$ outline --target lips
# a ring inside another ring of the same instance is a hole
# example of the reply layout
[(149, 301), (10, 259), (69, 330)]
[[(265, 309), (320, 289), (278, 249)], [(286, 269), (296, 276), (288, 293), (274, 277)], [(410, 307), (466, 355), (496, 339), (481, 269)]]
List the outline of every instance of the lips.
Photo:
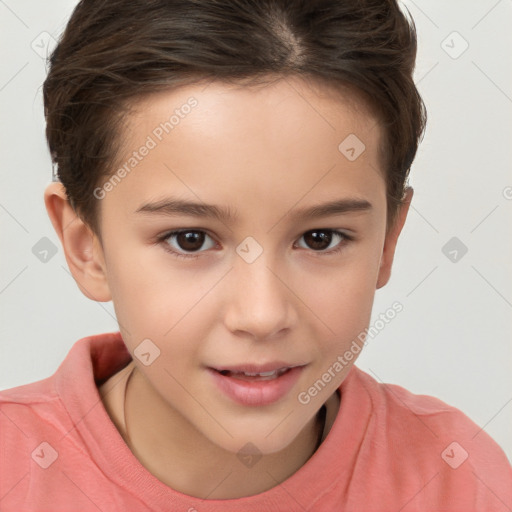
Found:
[(275, 362), (262, 365), (249, 364), (229, 367), (207, 368), (213, 378), (218, 390), (232, 400), (242, 405), (261, 406), (275, 402), (287, 395), (297, 382), (305, 365), (301, 364), (297, 365), (279, 362)]
[(270, 380), (275, 379), (279, 377), (290, 370), (290, 368), (281, 368), (276, 370), (264, 372), (253, 372), (237, 371), (223, 370), (219, 372), (221, 375), (241, 380), (250, 381), (255, 381)]
[(303, 363), (298, 363), (296, 364), (279, 361), (269, 362), (264, 364), (258, 365), (250, 363), (238, 365), (228, 366), (216, 366), (211, 368), (215, 370), (221, 372), (241, 373), (254, 374), (258, 374), (277, 371), (279, 370), (292, 368), (298, 366), (303, 366)]

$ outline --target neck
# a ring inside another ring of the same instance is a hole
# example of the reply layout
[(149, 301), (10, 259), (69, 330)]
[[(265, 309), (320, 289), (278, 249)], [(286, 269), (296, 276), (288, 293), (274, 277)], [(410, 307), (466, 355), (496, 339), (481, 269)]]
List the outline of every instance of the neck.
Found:
[[(144, 376), (134, 367), (127, 381), (124, 399), (124, 429), (121, 433), (130, 449), (145, 468), (166, 485), (182, 493), (199, 498), (220, 499), (232, 499), (261, 493), (281, 483), (302, 467), (318, 448), (331, 426), (325, 424), (326, 415), (325, 405), (286, 448), (278, 452), (262, 456), (255, 466), (244, 467), (236, 455), (214, 444), (176, 411), (170, 409), (168, 405), (151, 387)], [(336, 392), (331, 399), (331, 406), (337, 407)], [(335, 414), (330, 414), (330, 424), (334, 421)]]

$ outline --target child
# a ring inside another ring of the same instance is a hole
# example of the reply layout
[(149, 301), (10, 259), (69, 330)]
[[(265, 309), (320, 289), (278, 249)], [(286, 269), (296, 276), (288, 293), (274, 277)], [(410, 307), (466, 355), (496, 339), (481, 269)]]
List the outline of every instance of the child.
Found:
[(91, 301), (113, 301), (120, 330), (77, 340), (54, 376), (0, 393), (0, 509), (4, 511), (135, 510), (182, 511), (503, 511), (512, 509), (512, 468), (496, 443), (463, 413), (432, 397), (415, 395), (398, 386), (381, 384), (353, 365), (365, 344), (375, 291), (389, 281), (396, 244), (414, 194), (406, 179), (425, 127), (426, 111), (412, 79), (416, 53), (416, 31), (393, 0), (83, 0), (78, 4), (53, 55), (44, 90), (48, 142), (58, 179), (47, 187), (44, 201), (78, 287)]

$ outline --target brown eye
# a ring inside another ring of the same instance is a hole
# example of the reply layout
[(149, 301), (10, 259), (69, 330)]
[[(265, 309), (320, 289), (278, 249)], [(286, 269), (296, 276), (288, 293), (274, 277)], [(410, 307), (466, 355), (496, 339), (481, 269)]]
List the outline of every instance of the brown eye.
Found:
[[(312, 249), (313, 251), (330, 253), (342, 248), (345, 243), (352, 238), (342, 232), (331, 229), (315, 229), (307, 232), (300, 238), (305, 241), (306, 249)], [(333, 250), (328, 250), (328, 249), (336, 248)]]
[(201, 232), (189, 231), (187, 232), (181, 232), (176, 235), (176, 241), (180, 248), (186, 251), (196, 251), (200, 249), (204, 242), (205, 234)]
[(304, 234), (304, 239), (309, 247), (316, 250), (324, 250), (329, 247), (332, 239), (332, 233), (325, 231), (311, 231)]
[[(166, 249), (178, 255), (188, 256), (187, 252), (203, 252), (202, 249), (206, 239), (211, 239), (204, 231), (196, 230), (183, 230), (179, 231), (176, 231), (169, 233), (162, 238), (163, 242), (169, 247)], [(212, 248), (216, 243), (212, 241), (209, 247), (205, 248)]]

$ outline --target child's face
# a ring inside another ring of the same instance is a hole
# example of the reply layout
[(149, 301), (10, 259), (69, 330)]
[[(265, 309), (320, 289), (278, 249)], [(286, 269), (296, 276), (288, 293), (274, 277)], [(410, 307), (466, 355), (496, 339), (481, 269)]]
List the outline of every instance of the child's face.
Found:
[[(386, 236), (386, 187), (377, 153), (380, 132), (373, 118), (319, 89), (310, 89), (305, 82), (290, 78), (259, 89), (239, 89), (218, 83), (187, 87), (147, 98), (129, 119), (125, 148), (119, 162), (131, 171), (105, 193), (100, 205), (103, 244), (102, 264), (123, 337), (132, 355), (142, 341), (151, 361), (157, 346), (161, 354), (147, 367), (134, 355), (135, 364), (177, 417), (185, 420), (216, 445), (235, 452), (250, 441), (264, 454), (285, 448), (300, 432), (346, 376), (357, 355), (352, 343), (369, 324), (375, 290), (387, 281), (397, 233)], [(286, 367), (302, 365), (282, 387), (269, 380), (263, 386), (278, 388), (266, 395), (251, 391), (244, 400), (222, 390), (218, 383), (235, 381), (211, 370), (248, 364), (261, 365), (276, 363)], [(180, 213), (138, 211), (143, 205), (161, 203), (173, 199), (228, 209), (237, 219), (224, 219)], [(371, 207), (313, 218), (300, 217), (298, 212), (326, 202), (348, 200), (367, 201)], [(365, 145), (364, 153), (354, 141), (345, 143), (356, 150), (343, 154), (338, 147), (352, 133)], [(178, 228), (192, 231), (187, 238), (183, 235), (158, 242), (159, 237)], [(338, 230), (354, 238), (348, 241), (322, 230)], [(352, 347), (353, 359), (334, 365)], [(176, 112), (172, 129), (160, 127)], [(176, 257), (168, 249), (198, 257)], [(321, 392), (308, 391), (316, 382)]]

